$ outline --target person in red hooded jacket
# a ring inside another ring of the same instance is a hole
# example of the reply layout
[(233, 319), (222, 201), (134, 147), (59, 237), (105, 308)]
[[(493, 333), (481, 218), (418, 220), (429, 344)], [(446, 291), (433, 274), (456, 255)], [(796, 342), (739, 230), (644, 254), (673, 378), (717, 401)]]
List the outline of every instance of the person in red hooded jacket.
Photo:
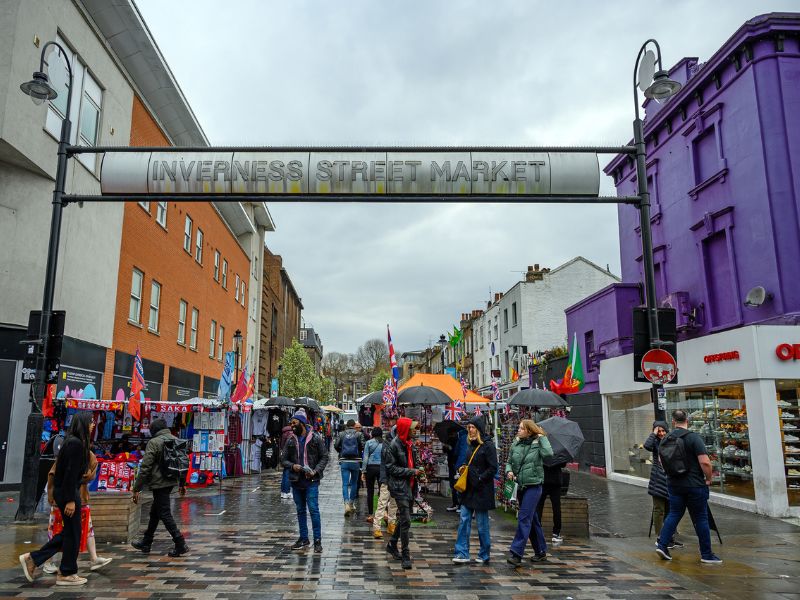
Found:
[[(412, 567), (409, 549), (409, 537), (411, 514), (411, 508), (414, 497), (414, 484), (425, 477), (425, 470), (421, 467), (416, 467), (419, 463), (414, 451), (413, 440), (418, 434), (418, 423), (406, 417), (402, 417), (397, 421), (395, 438), (383, 450), (382, 461), (384, 462), (388, 480), (387, 485), (390, 494), (397, 504), (397, 526), (386, 548), (387, 552), (394, 558), (402, 561), (402, 567), (407, 570)], [(397, 549), (399, 540), (402, 552)]]

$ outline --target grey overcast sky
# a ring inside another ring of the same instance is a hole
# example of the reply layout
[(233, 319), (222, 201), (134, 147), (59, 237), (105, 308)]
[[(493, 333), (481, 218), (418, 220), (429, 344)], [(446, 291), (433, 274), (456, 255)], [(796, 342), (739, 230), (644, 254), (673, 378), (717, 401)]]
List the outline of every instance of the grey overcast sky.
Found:
[[(705, 61), (748, 19), (761, 13), (798, 10), (798, 1), (671, 0), (662, 2), (528, 1), (343, 0), (339, 2), (251, 0), (136, 0), (142, 15), (212, 144), (251, 145), (373, 144), (466, 145), (592, 145), (625, 143), (632, 137), (632, 72), (639, 46), (651, 36), (660, 42), (666, 67), (689, 55)], [(303, 301), (305, 325), (315, 327), (327, 351), (353, 352), (366, 339), (384, 336), (389, 322), (397, 352), (421, 348), (457, 323), (461, 313), (484, 306), (490, 292), (510, 289), (527, 265), (536, 263), (553, 268), (579, 254), (619, 274), (618, 230), (614, 206), (511, 205), (286, 205), (271, 204), (277, 231), (268, 235), (267, 247), (280, 254)], [(613, 186), (605, 179), (602, 192), (613, 195)]]

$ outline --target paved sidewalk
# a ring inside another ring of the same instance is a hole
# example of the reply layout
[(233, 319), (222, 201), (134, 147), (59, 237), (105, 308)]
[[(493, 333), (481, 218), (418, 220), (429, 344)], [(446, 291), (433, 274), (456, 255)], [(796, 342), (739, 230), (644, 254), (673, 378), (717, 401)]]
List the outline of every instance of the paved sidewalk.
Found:
[[(414, 569), (405, 572), (384, 553), (384, 543), (373, 540), (363, 514), (346, 519), (343, 515), (338, 469), (334, 463), (327, 472), (320, 495), (323, 515), (323, 554), (290, 552), (289, 546), (297, 537), (293, 502), (279, 500), (279, 473), (272, 472), (225, 482), (223, 494), (212, 491), (175, 500), (175, 513), (187, 535), (191, 554), (176, 560), (165, 556), (170, 547), (165, 531), (160, 530), (151, 555), (142, 555), (123, 545), (102, 546), (101, 553), (115, 559), (103, 572), (92, 573), (86, 588), (66, 591), (53, 585), (53, 577), (42, 576), (32, 585), (24, 580), (15, 557), (43, 541), (45, 524), (10, 526), (0, 532), (0, 597), (73, 598), (294, 598), (357, 599), (455, 598), (466, 600), (497, 597), (512, 600), (533, 598), (592, 599), (621, 598), (787, 598), (760, 594), (731, 594), (728, 580), (737, 580), (744, 571), (751, 577), (765, 574), (760, 568), (728, 557), (728, 541), (722, 551), (726, 565), (702, 568), (689, 548), (672, 565), (659, 561), (646, 540), (646, 523), (638, 533), (633, 525), (642, 518), (620, 517), (622, 523), (631, 524), (631, 531), (620, 528), (619, 535), (638, 534), (630, 537), (599, 537), (589, 540), (568, 540), (559, 547), (550, 548), (550, 561), (533, 565), (528, 561), (517, 571), (504, 563), (515, 526), (514, 516), (497, 511), (492, 517), (493, 552), (491, 565), (454, 565), (451, 561), (457, 517), (444, 511), (445, 501), (433, 499), (436, 510), (432, 523), (412, 528)], [(613, 484), (598, 478), (579, 475), (573, 478), (575, 492), (591, 494), (593, 527), (607, 529), (615, 523), (606, 516), (625, 512), (602, 507), (634, 500), (632, 510), (641, 509), (644, 490)], [(765, 575), (770, 591), (782, 581), (798, 590), (796, 561), (793, 575), (785, 579)], [(773, 534), (789, 537), (797, 561), (797, 527), (791, 532)], [(765, 520), (764, 527), (791, 527), (783, 523)], [(477, 552), (477, 533), (473, 531), (473, 552)], [(711, 593), (718, 586), (722, 594)]]

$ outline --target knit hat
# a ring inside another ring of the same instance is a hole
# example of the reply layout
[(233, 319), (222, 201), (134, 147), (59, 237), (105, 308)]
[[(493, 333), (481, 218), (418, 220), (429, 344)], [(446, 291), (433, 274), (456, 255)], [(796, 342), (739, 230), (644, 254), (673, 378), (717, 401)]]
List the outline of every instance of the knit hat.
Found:
[(307, 426), (308, 424), (308, 420), (306, 414), (304, 410), (301, 409), (294, 413), (295, 414), (291, 417)]

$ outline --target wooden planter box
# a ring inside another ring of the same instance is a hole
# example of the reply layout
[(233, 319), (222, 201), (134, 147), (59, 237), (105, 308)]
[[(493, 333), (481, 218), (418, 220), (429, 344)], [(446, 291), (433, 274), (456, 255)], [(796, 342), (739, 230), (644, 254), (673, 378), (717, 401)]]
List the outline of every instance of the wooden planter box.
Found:
[[(561, 500), (562, 524), (561, 536), (575, 538), (589, 538), (588, 502), (587, 498), (568, 496), (562, 496)], [(549, 539), (552, 533), (552, 507), (549, 497), (545, 502), (542, 517), (542, 524), (546, 539)]]
[(138, 533), (141, 519), (141, 504), (134, 504), (131, 499), (133, 495), (129, 492), (116, 492), (114, 493), (96, 493), (91, 495), (90, 501), (92, 520), (97, 543), (129, 543), (135, 539)]

